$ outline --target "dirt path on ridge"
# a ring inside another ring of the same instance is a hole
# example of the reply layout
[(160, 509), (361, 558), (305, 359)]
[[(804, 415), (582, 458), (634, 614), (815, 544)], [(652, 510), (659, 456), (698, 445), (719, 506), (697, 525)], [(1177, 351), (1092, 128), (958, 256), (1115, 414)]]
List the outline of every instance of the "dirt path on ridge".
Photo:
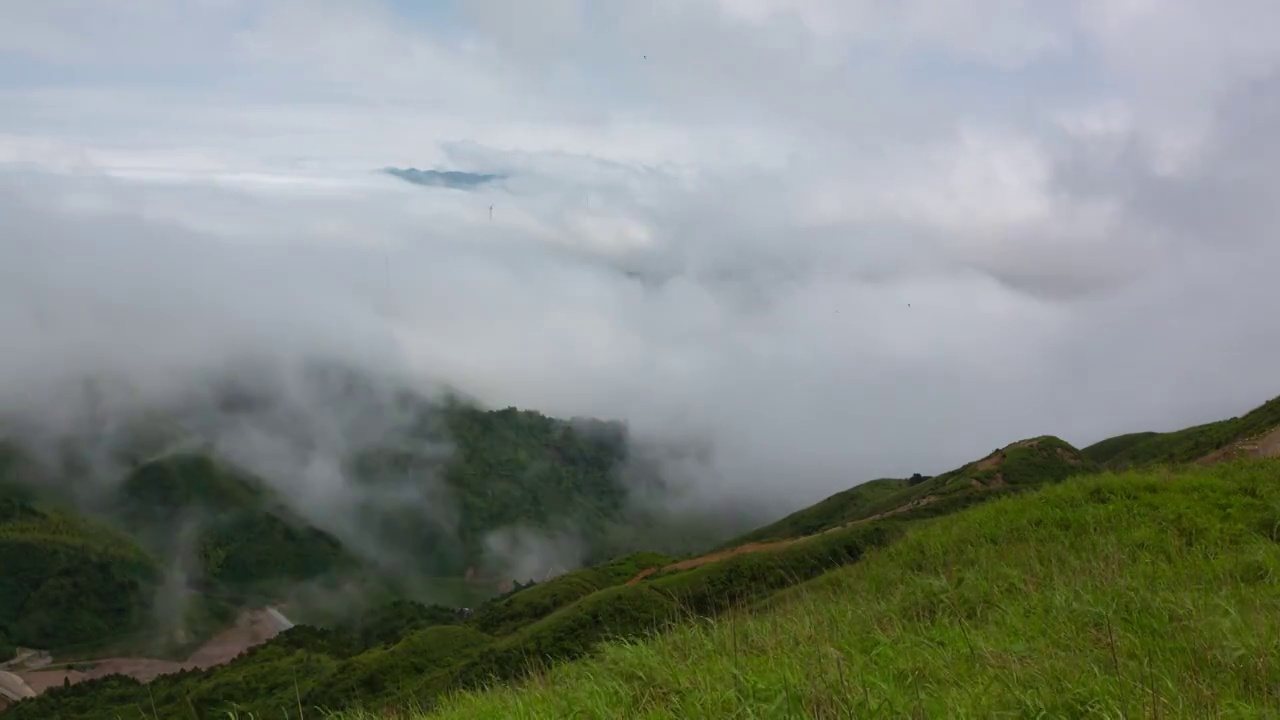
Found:
[(643, 570), (626, 582), (628, 586), (636, 584), (653, 575), (665, 572), (691, 569), (740, 555), (749, 554), (777, 549), (802, 541), (847, 528), (904, 513), (931, 504), (937, 500), (937, 496), (927, 495), (890, 510), (804, 536), (774, 541), (750, 543), (661, 566)]

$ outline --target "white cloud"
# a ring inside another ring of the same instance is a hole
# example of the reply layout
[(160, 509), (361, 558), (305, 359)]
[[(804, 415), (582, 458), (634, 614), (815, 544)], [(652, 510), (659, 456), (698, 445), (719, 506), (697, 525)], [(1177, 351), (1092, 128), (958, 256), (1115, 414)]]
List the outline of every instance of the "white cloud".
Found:
[(104, 66), (135, 66), (137, 70), (145, 70), (147, 65), (161, 63), (180, 66), (218, 60), (227, 47), (229, 35), (253, 5), (245, 0), (126, 0), (105, 4), (84, 0), (51, 0), (35, 3), (7, 0), (0, 7), (5, 21), (0, 27), (0, 51), (32, 56), (40, 60), (97, 70)]
[[(1121, 430), (1171, 427), (1235, 413), (1277, 391), (1269, 365), (1280, 323), (1265, 313), (1280, 293), (1266, 276), (1280, 186), (1271, 171), (1280, 139), (1271, 3), (1121, 2), (1032, 3), (997, 0), (898, 3), (734, 0), (624, 4), (481, 2), (428, 10), (418, 4), (290, 0), (163, 3), (0, 3), (0, 107), (0, 332), (26, 340), (0, 370), (24, 394), (91, 361), (178, 383), (186, 372), (247, 348), (283, 353), (333, 352), (374, 368), (409, 367), (456, 382), (496, 403), (532, 405), (553, 413), (622, 416), (653, 432), (711, 434), (727, 482), (795, 505), (878, 474), (940, 471), (1015, 438), (1049, 431), (1081, 444)], [(387, 164), (509, 174), (505, 181), (475, 193), (412, 186), (372, 172)]]

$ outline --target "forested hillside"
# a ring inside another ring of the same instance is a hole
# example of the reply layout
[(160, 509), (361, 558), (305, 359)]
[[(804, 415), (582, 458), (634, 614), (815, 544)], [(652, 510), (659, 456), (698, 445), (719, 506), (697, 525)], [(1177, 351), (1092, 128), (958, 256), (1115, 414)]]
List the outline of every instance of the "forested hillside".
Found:
[[(578, 554), (547, 560), (546, 567), (596, 561), (624, 552), (643, 535), (636, 528), (662, 527), (662, 520), (627, 507), (628, 488), (620, 472), (629, 452), (624, 428), (616, 423), (557, 420), (532, 411), (483, 409), (463, 403), (416, 400), (400, 433), (354, 448), (343, 460), (349, 501), (340, 516), (322, 515), (291, 496), (279, 479), (259, 475), (221, 456), (206, 443), (177, 443), (178, 451), (154, 452), (182, 435), (179, 423), (156, 423), (127, 436), (146, 439), (135, 446), (115, 447), (120, 477), (92, 477), (85, 463), (73, 474), (74, 447), (51, 463), (12, 439), (0, 445), (0, 544), (5, 571), (0, 579), (0, 644), (91, 654), (93, 646), (181, 655), (235, 617), (236, 609), (296, 598), (292, 588), (306, 582), (315, 608), (298, 607), (303, 616), (339, 622), (354, 610), (352, 591), (364, 596), (358, 605), (427, 596), (459, 599), (491, 595), (546, 570), (502, 562), (492, 543), (493, 532), (517, 528), (515, 553), (522, 537), (569, 532)], [(242, 392), (226, 402), (245, 412), (257, 407), (254, 396)], [(667, 524), (668, 539), (680, 545), (681, 528)], [(340, 590), (346, 599), (338, 607), (324, 596)]]
[[(0, 656), (12, 655), (13, 646), (58, 647), (86, 643), (127, 633), (140, 623), (160, 573), (152, 557), (128, 536), (102, 523), (69, 512), (40, 507), (32, 501), (34, 493), (0, 473)], [(15, 472), (11, 450), (4, 470)]]

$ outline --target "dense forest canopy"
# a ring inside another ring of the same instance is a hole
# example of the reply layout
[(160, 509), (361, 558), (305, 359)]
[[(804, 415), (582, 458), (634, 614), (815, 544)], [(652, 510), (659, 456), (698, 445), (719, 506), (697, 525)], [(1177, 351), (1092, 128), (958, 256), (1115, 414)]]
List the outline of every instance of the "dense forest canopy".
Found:
[[(54, 436), (31, 433), (19, 422), (0, 445), (0, 542), (7, 565), (0, 587), (0, 643), (55, 649), (157, 631), (159, 608), (179, 586), (187, 599), (168, 624), (205, 635), (234, 616), (235, 608), (291, 597), (291, 589), (307, 582), (349, 590), (353, 583), (378, 599), (447, 598), (456, 604), (622, 552), (656, 520), (628, 506), (628, 430), (620, 423), (578, 418), (563, 420), (516, 408), (487, 410), (453, 396), (434, 398), (386, 388), (353, 373), (323, 366), (304, 376), (308, 402), (300, 404), (250, 377), (226, 379), (196, 401), (180, 402)], [(290, 452), (332, 460), (337, 485), (317, 502), (314, 477), (274, 476), (235, 440), (245, 427)], [(318, 407), (339, 415), (340, 452), (317, 445), (318, 432), (302, 425)], [(466, 585), (466, 593), (440, 589)]]

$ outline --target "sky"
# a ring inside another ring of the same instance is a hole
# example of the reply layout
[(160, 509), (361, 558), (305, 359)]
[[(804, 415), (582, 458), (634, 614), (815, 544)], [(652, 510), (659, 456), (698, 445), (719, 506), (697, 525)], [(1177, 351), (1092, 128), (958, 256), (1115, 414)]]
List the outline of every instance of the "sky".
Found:
[[(1280, 283), (1274, 283), (1280, 206), (1280, 4), (1264, 0), (903, 0), (655, 0), (645, 3), (406, 0), (0, 0), (0, 333), (11, 340), (0, 362), (0, 402), (40, 407), (78, 373), (108, 370), (157, 393), (248, 352), (291, 358), (327, 353), (362, 367), (453, 385), (493, 405), (627, 420), (638, 434), (710, 441), (717, 459), (705, 496), (742, 493), (794, 508), (873, 477), (943, 472), (1020, 438), (1053, 433), (1079, 446), (1125, 431), (1171, 429), (1239, 414), (1280, 393)], [(412, 185), (377, 171), (389, 166), (502, 175), (474, 192)]]

